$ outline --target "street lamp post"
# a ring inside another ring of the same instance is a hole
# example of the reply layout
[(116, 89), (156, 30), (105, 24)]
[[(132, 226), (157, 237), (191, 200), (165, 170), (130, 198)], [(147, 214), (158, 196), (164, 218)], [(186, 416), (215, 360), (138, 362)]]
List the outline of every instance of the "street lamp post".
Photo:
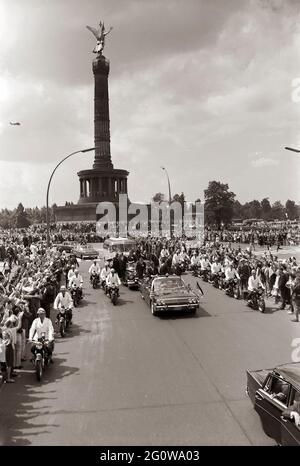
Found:
[(166, 168), (165, 167), (161, 167), (161, 169), (165, 171), (167, 177), (168, 183), (169, 199), (169, 204), (171, 204), (172, 200), (171, 193), (171, 189), (169, 176)]
[(89, 149), (78, 150), (74, 152), (73, 152), (62, 159), (56, 166), (52, 172), (48, 182), (46, 198), (46, 216), (47, 236), (47, 247), (51, 246), (50, 245), (50, 226), (49, 205), (49, 192), (52, 179), (54, 174), (57, 169), (65, 160), (78, 153), (84, 153), (88, 152), (93, 151), (96, 149), (94, 148), (87, 148)]
[[(161, 167), (162, 170), (165, 171), (167, 178), (168, 183), (169, 199), (169, 209), (172, 201), (171, 190), (171, 188), (170, 181), (167, 169), (165, 167)], [(172, 226), (171, 211), (170, 214), (170, 238), (174, 237), (173, 236), (173, 230)]]

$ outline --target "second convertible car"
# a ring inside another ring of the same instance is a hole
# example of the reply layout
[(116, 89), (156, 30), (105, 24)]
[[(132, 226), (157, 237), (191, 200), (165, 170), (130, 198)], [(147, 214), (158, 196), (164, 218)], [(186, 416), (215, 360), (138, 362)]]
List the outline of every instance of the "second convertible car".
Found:
[(150, 307), (153, 315), (157, 315), (169, 311), (184, 311), (192, 313), (195, 313), (199, 306), (199, 297), (179, 276), (159, 276), (154, 278), (145, 279), (140, 282), (140, 290), (142, 297)]
[(247, 371), (247, 392), (253, 404), (255, 409), (260, 416), (263, 428), (266, 434), (272, 438), (280, 445), (295, 446), (300, 444), (300, 363), (289, 363), (278, 367), (274, 369), (251, 371)]

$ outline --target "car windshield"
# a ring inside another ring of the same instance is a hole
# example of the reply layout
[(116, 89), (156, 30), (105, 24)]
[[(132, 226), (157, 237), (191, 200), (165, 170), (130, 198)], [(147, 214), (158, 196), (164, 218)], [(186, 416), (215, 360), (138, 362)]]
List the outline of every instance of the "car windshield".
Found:
[(154, 290), (155, 292), (164, 293), (172, 293), (177, 291), (181, 291), (186, 288), (186, 287), (183, 281), (179, 277), (177, 278), (169, 278), (156, 280), (154, 283)]

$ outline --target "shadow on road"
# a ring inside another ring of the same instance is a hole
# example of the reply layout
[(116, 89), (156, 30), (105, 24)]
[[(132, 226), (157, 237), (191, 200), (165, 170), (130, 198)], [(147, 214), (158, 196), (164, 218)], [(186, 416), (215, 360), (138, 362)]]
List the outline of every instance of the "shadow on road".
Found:
[[(58, 427), (58, 424), (47, 422), (52, 414), (51, 410), (54, 403), (49, 400), (56, 400), (59, 396), (59, 387), (55, 390), (44, 390), (48, 383), (57, 383), (62, 379), (78, 372), (80, 368), (65, 365), (66, 359), (59, 357), (55, 357), (54, 364), (46, 369), (42, 381), (38, 382), (35, 377), (34, 368), (29, 361), (23, 371), (20, 371), (20, 377), (17, 378), (15, 384), (5, 385), (2, 388), (0, 394), (0, 446), (27, 446), (33, 443), (31, 439), (36, 435), (51, 433), (52, 428)], [(46, 420), (44, 424), (35, 422), (36, 418), (41, 416), (46, 416)], [(43, 402), (43, 406), (38, 405)], [(49, 401), (49, 407), (47, 401)]]

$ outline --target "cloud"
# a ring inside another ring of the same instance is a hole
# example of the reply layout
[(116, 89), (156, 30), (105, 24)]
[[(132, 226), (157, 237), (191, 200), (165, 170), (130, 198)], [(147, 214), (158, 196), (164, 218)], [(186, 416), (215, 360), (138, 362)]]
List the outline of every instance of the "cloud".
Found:
[(257, 159), (252, 161), (251, 163), (253, 167), (258, 168), (265, 167), (276, 166), (280, 163), (278, 161), (270, 158), (265, 157), (261, 157)]
[[(163, 164), (168, 168), (174, 193), (184, 191), (188, 199), (203, 198), (202, 193), (210, 180), (217, 179), (227, 183), (241, 201), (249, 200), (249, 182), (255, 178), (256, 197), (300, 199), (298, 158), (289, 159), (288, 175), (282, 180), (282, 173), (288, 171), (283, 146), (296, 144), (299, 139), (299, 105), (291, 100), (291, 80), (299, 75), (300, 65), (299, 49), (300, 33), (298, 3), (291, 1), (229, 0), (222, 2), (215, 0), (167, 0), (162, 1), (119, 0), (89, 0), (54, 0), (41, 2), (37, 0), (12, 0), (0, 3), (0, 38), (2, 46), (0, 53), (0, 169), (5, 171), (5, 180), (17, 179), (16, 168), (19, 164), (27, 178), (18, 187), (0, 191), (0, 206), (19, 203), (21, 188), (29, 204), (34, 191), (34, 203), (43, 204), (47, 175), (60, 158), (74, 150), (93, 145), (93, 83), (92, 66), (94, 38), (85, 28), (86, 24), (96, 26), (100, 18), (115, 28), (108, 37), (105, 52), (110, 61), (109, 85), (112, 157), (114, 166), (130, 170), (129, 189), (131, 199), (149, 200), (154, 192), (167, 191), (166, 181), (159, 167)], [(54, 178), (51, 193), (54, 202), (77, 201), (79, 188), (76, 173), (81, 169), (91, 167), (93, 156), (86, 158), (76, 157), (62, 166)], [(9, 119), (22, 121), (22, 127), (9, 127)], [(268, 166), (268, 184), (264, 177)], [(249, 164), (248, 154), (259, 154), (252, 157)]]

